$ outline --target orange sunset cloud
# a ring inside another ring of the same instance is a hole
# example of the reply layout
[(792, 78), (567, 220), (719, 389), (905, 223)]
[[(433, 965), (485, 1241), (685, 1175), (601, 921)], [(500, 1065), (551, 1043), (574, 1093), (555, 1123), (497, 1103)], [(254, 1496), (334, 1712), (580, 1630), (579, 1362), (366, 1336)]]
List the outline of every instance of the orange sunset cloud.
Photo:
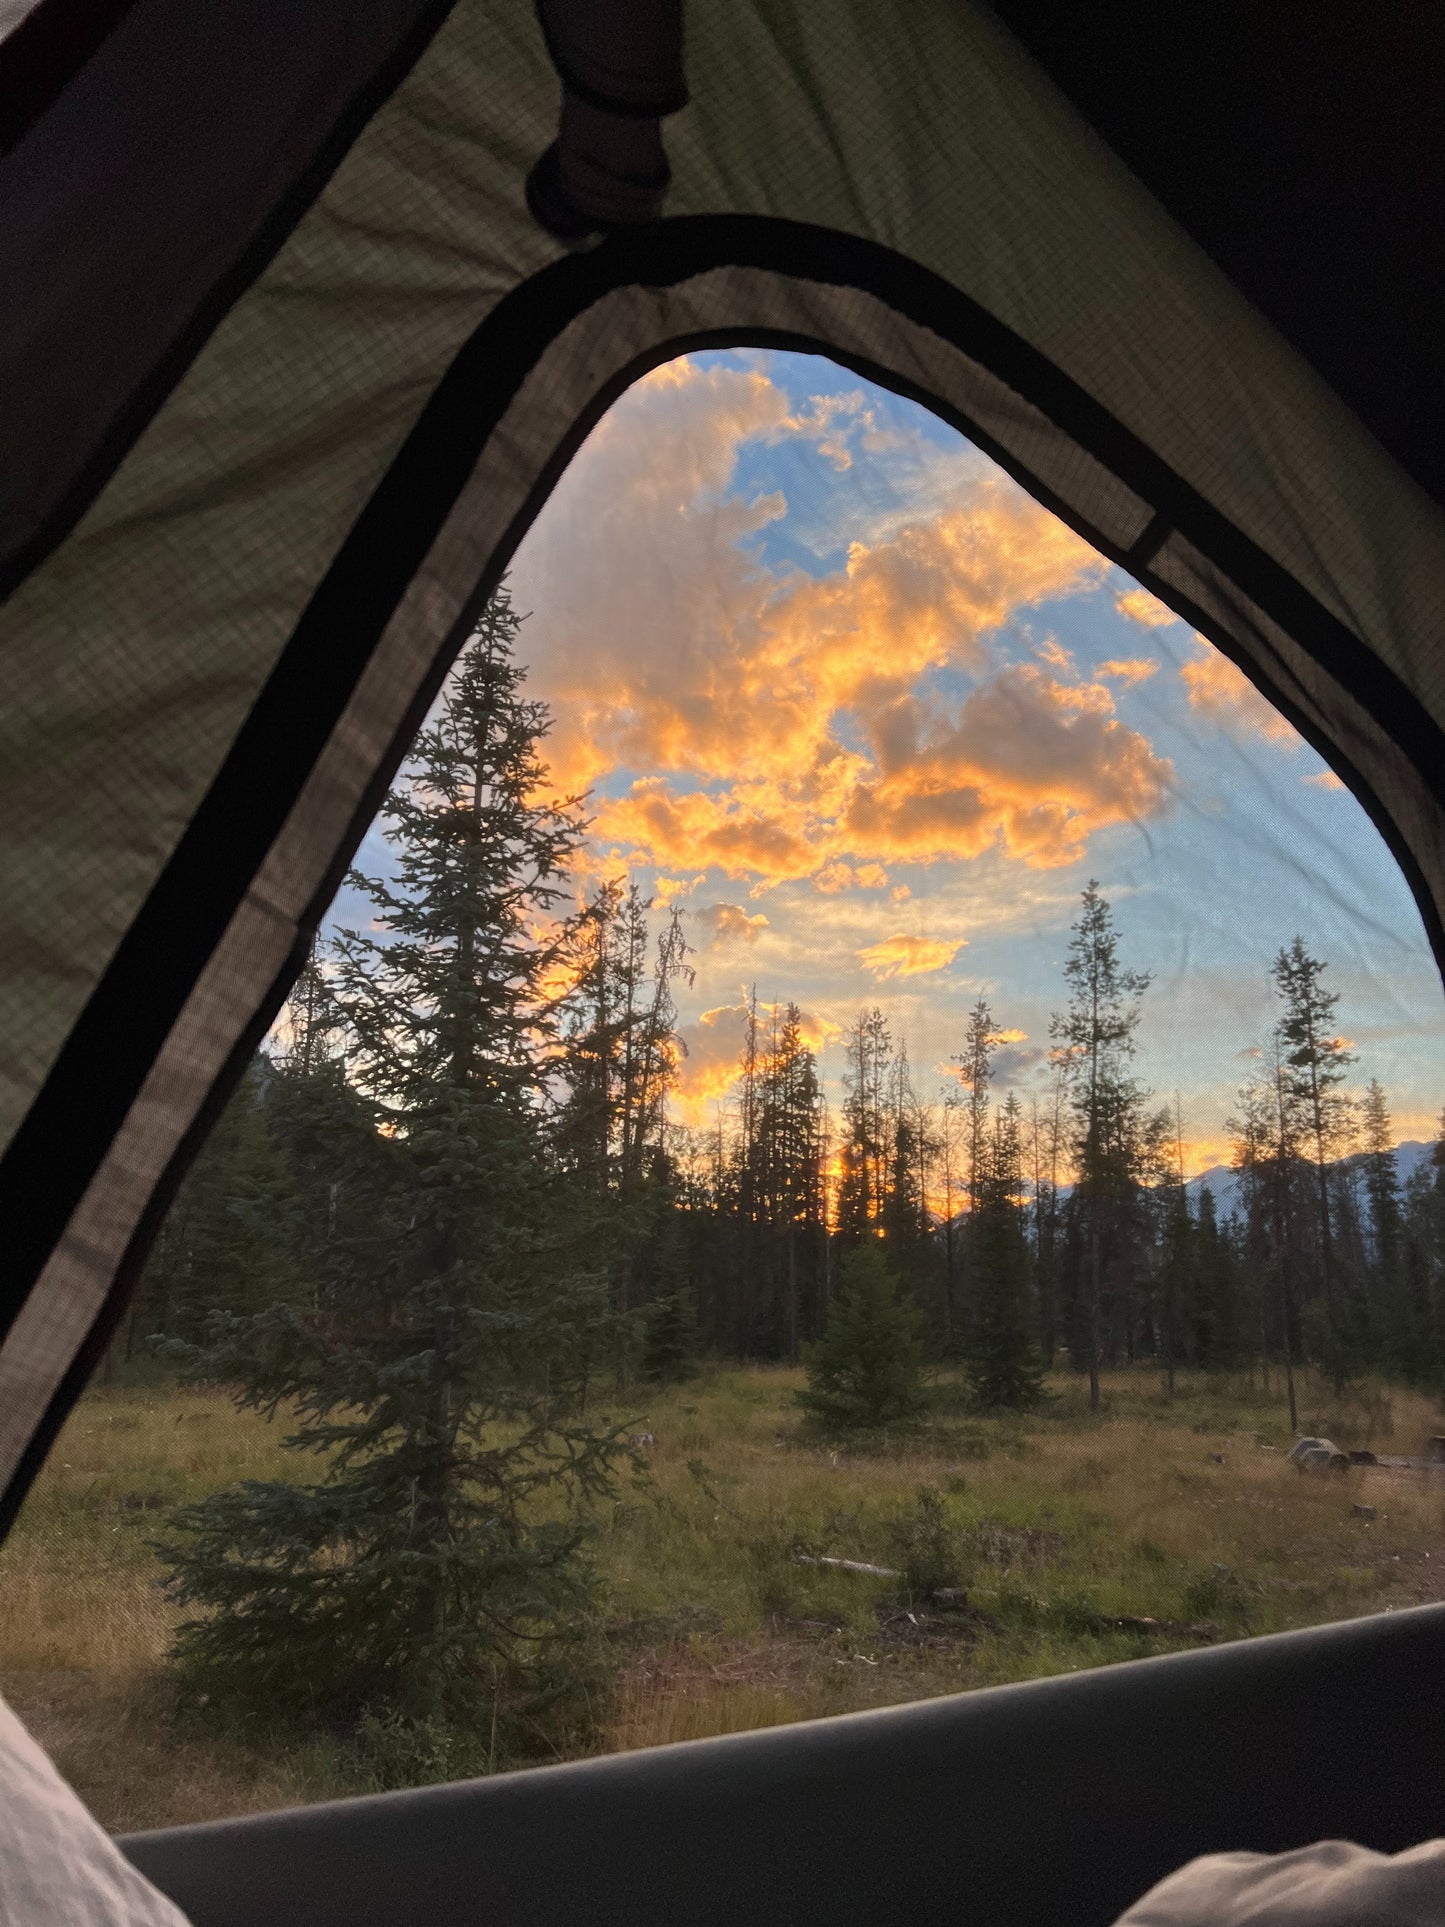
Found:
[(966, 940), (942, 941), (907, 935), (896, 935), (856, 952), (865, 967), (883, 979), (935, 972), (949, 965)]
[(701, 909), (693, 913), (695, 920), (709, 931), (714, 941), (719, 943), (738, 938), (749, 944), (755, 943), (762, 930), (768, 927), (769, 919), (763, 914), (751, 915), (740, 906), (725, 902), (720, 902)]
[[(742, 1001), (705, 1010), (695, 1022), (682, 1027), (676, 1086), (668, 1101), (682, 1121), (695, 1127), (707, 1120), (712, 1106), (728, 1096), (740, 1075), (745, 1046), (748, 1004)], [(814, 1011), (800, 1011), (799, 1034), (804, 1045), (818, 1052), (842, 1035), (842, 1026)], [(782, 1005), (760, 1002), (756, 1006), (764, 1041), (773, 1021), (782, 1016)]]
[(1163, 627), (1179, 620), (1170, 609), (1144, 588), (1137, 586), (1115, 596), (1115, 606), (1121, 614), (1147, 627)]
[(1147, 680), (1157, 672), (1159, 665), (1158, 660), (1129, 658), (1107, 660), (1098, 665), (1098, 673), (1103, 676), (1130, 684)]
[(879, 740), (879, 781), (859, 784), (848, 807), (847, 826), (855, 846), (880, 856), (921, 860), (948, 855), (973, 856), (995, 846), (1037, 867), (1056, 867), (1080, 857), (1089, 834), (1106, 825), (1154, 814), (1165, 806), (1172, 766), (1154, 754), (1146, 738), (1116, 720), (1112, 695), (1100, 684), (1063, 683), (1034, 664), (1008, 667), (972, 692), (952, 725), (932, 722), (917, 705), (898, 704)]
[[(1070, 655), (1052, 640), (1039, 646), (1047, 664), (993, 667), (984, 641), (1020, 611), (1092, 586), (1108, 565), (1072, 532), (1006, 479), (965, 463), (947, 471), (932, 503), (848, 547), (841, 565), (819, 575), (760, 567), (749, 545), (787, 506), (777, 493), (747, 498), (733, 486), (739, 451), (749, 442), (807, 437), (836, 467), (871, 420), (860, 396), (833, 396), (796, 411), (763, 372), (680, 361), (650, 374), (599, 425), (564, 477), (518, 564), (517, 596), (539, 610), (522, 633), (531, 686), (557, 718), (545, 752), (559, 789), (615, 784), (593, 795), (594, 838), (630, 863), (771, 883), (810, 877), (823, 893), (887, 886), (887, 861), (974, 857), (992, 849), (1038, 868), (1073, 862), (1095, 830), (1164, 809), (1171, 772), (1142, 736), (1120, 723), (1104, 683), (1078, 681)], [(948, 669), (979, 678), (962, 703), (946, 703), (926, 679)], [(1110, 666), (1123, 678), (1148, 672), (1128, 663)]]
[(1203, 654), (1194, 661), (1183, 664), (1181, 671), (1191, 708), (1223, 728), (1258, 734), (1275, 743), (1292, 744), (1300, 740), (1294, 728), (1232, 663), (1202, 638), (1195, 638)]

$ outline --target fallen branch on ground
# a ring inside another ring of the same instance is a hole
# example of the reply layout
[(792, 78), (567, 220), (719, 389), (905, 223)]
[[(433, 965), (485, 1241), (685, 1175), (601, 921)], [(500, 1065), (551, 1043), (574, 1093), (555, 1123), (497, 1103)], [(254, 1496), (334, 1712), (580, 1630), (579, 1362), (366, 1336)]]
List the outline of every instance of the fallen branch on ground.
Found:
[(843, 1570), (867, 1576), (897, 1578), (901, 1576), (898, 1570), (864, 1562), (834, 1557), (808, 1555), (800, 1552), (795, 1554), (795, 1562), (804, 1564)]
[(1103, 1624), (1118, 1630), (1155, 1635), (1184, 1636), (1205, 1640), (1218, 1639), (1221, 1628), (1213, 1622), (1186, 1622), (1156, 1619), (1151, 1616), (1105, 1616)]

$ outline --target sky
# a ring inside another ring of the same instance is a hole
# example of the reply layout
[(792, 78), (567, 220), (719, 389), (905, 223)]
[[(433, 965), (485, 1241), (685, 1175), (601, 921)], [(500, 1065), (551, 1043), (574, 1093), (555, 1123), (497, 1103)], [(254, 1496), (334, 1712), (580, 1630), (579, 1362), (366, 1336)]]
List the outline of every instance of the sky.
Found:
[[(577, 887), (626, 872), (662, 906), (680, 905), (697, 980), (677, 990), (684, 1055), (675, 1109), (686, 1122), (710, 1123), (735, 1068), (744, 997), (800, 1004), (833, 1098), (841, 1095), (843, 1028), (862, 1005), (881, 1004), (926, 1096), (948, 1081), (974, 1000), (987, 997), (1006, 1036), (997, 1081), (1026, 1100), (1047, 1078), (1049, 1014), (1065, 1001), (1061, 970), (1082, 887), (1095, 876), (1114, 908), (1125, 964), (1154, 975), (1143, 1001), (1136, 1072), (1166, 1102), (1179, 1093), (1191, 1168), (1228, 1161), (1227, 1113), (1276, 1012), (1268, 964), (1297, 933), (1328, 963), (1342, 1030), (1389, 1095), (1399, 1139), (1430, 1137), (1445, 1094), (1445, 999), (1411, 894), (1377, 831), (1335, 775), (1222, 655), (1037, 504), (979, 451), (925, 410), (815, 356), (746, 350), (694, 355), (656, 370), (621, 397), (578, 452), (520, 548), (510, 575), (529, 687), (554, 716), (546, 753), (559, 788), (587, 794), (593, 821)], [(374, 830), (358, 867), (385, 866)]]

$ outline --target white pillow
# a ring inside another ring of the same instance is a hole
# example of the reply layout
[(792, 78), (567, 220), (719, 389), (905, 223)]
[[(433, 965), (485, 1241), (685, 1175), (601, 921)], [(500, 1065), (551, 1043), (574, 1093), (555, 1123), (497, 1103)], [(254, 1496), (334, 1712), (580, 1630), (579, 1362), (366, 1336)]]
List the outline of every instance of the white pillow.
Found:
[(1196, 1859), (1160, 1883), (1121, 1916), (1115, 1927), (1445, 1927), (1445, 1840), (1434, 1840), (1391, 1857), (1342, 1841), (1327, 1841), (1280, 1855), (1234, 1852)]
[(122, 1856), (10, 1709), (0, 1699), (0, 1927), (187, 1927), (186, 1916)]

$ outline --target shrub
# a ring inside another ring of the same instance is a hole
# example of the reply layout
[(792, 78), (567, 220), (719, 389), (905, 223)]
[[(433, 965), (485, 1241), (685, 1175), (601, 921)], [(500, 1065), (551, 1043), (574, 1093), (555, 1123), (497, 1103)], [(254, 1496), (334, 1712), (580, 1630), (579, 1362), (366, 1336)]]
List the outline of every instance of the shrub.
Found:
[(925, 1595), (944, 1588), (962, 1589), (969, 1575), (964, 1551), (958, 1534), (950, 1523), (942, 1495), (934, 1486), (919, 1487), (914, 1507), (890, 1522), (889, 1533), (894, 1558), (898, 1561), (906, 1590)]
[(919, 1368), (921, 1353), (918, 1310), (900, 1288), (877, 1243), (860, 1245), (843, 1261), (841, 1287), (831, 1306), (823, 1338), (805, 1350), (808, 1386), (796, 1396), (807, 1414), (824, 1427), (849, 1429), (877, 1427), (914, 1417), (925, 1404)]

